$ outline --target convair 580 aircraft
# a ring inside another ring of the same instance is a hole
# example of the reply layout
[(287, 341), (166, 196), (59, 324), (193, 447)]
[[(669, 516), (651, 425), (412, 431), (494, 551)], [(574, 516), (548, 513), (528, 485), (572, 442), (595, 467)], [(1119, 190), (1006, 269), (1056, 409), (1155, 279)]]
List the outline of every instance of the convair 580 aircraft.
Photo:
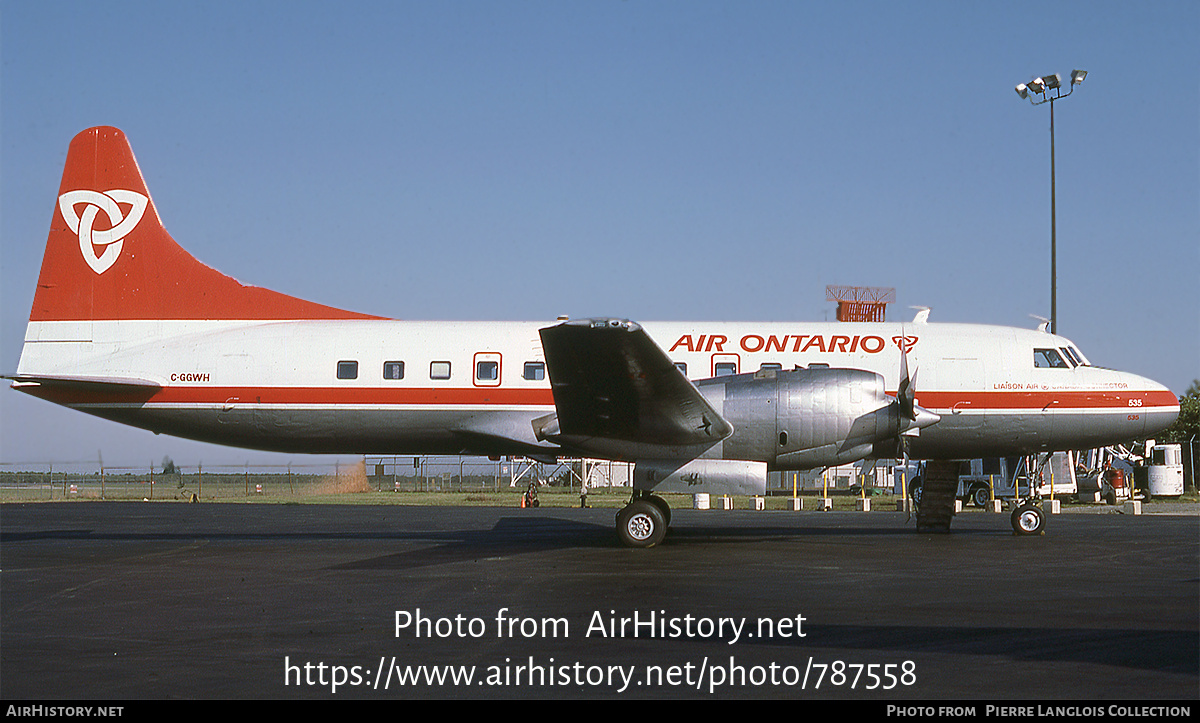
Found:
[[(586, 456), (635, 462), (633, 500), (618, 514), (617, 529), (627, 545), (650, 546), (663, 539), (671, 511), (656, 491), (763, 494), (768, 470), (802, 470), (896, 455), (903, 437), (913, 458), (944, 460), (1092, 447), (1155, 434), (1178, 416), (1177, 398), (1163, 386), (1136, 375), (1093, 367), (1071, 341), (1039, 330), (925, 322), (924, 314), (907, 324), (633, 322), (616, 318), (546, 322), (408, 322), (352, 313), (240, 283), (197, 261), (173, 241), (162, 225), (125, 136), (113, 127), (82, 131), (70, 145), (14, 388), (52, 402), (155, 432), (248, 448), (319, 453), (524, 455), (541, 459)], [(910, 369), (919, 370), (919, 398)]]

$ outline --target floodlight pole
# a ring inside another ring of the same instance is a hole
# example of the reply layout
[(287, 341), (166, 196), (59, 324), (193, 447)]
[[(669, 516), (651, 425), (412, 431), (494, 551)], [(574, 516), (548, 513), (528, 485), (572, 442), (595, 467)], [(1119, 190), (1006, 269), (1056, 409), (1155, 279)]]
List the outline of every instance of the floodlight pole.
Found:
[(1051, 164), (1051, 316), (1050, 333), (1057, 334), (1057, 314), (1056, 291), (1057, 284), (1056, 243), (1056, 185), (1055, 152), (1054, 107), (1054, 98), (1050, 98), (1050, 105)]
[[(1055, 81), (1051, 88), (1041, 77), (1029, 84), (1019, 84), (1015, 89), (1022, 98), (1028, 99), (1034, 106), (1050, 103), (1051, 167), (1051, 303), (1049, 331), (1057, 334), (1057, 263), (1056, 240), (1056, 170), (1055, 145), (1054, 101), (1069, 96), (1073, 91), (1075, 86), (1081, 83), (1086, 76), (1086, 72), (1077, 70), (1072, 73), (1068, 93), (1062, 94), (1061, 79), (1056, 76), (1050, 78)], [(1029, 96), (1031, 92), (1042, 96), (1041, 101)], [(1048, 93), (1052, 90), (1053, 94)]]

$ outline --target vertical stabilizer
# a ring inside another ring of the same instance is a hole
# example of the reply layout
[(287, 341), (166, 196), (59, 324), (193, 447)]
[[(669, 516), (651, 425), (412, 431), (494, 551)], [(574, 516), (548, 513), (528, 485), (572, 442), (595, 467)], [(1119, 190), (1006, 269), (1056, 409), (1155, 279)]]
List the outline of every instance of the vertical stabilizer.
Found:
[(81, 132), (71, 141), (30, 317), (30, 322), (168, 319), (263, 320), (375, 318), (298, 299), (262, 288), (246, 286), (198, 261), (172, 240), (162, 224), (124, 133), (114, 127), (96, 127)]

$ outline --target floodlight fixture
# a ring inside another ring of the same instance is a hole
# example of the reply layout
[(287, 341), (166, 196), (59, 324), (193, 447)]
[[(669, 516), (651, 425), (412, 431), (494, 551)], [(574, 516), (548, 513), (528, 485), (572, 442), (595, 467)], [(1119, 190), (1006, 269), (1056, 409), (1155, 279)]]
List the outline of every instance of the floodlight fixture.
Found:
[[(1087, 71), (1076, 69), (1071, 72), (1069, 88), (1064, 94), (1062, 84), (1062, 76), (1057, 73), (1036, 78), (1026, 83), (1019, 84), (1014, 88), (1019, 96), (1034, 106), (1050, 103), (1050, 124), (1051, 230), (1051, 247), (1050, 332), (1058, 333), (1057, 320), (1057, 254), (1056, 231), (1055, 132), (1054, 101), (1067, 97), (1073, 92), (1075, 86), (1081, 84), (1087, 75)], [(1039, 98), (1030, 97), (1030, 92), (1037, 94)]]

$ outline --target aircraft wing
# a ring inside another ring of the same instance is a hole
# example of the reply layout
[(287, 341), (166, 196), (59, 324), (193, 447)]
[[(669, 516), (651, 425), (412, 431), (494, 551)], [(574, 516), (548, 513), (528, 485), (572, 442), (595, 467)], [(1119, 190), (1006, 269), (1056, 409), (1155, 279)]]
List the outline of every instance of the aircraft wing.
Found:
[(583, 318), (539, 330), (557, 412), (557, 434), (565, 438), (595, 438), (651, 445), (683, 446), (715, 444), (733, 433), (733, 426), (717, 413), (696, 387), (680, 372), (640, 325), (627, 320)]

